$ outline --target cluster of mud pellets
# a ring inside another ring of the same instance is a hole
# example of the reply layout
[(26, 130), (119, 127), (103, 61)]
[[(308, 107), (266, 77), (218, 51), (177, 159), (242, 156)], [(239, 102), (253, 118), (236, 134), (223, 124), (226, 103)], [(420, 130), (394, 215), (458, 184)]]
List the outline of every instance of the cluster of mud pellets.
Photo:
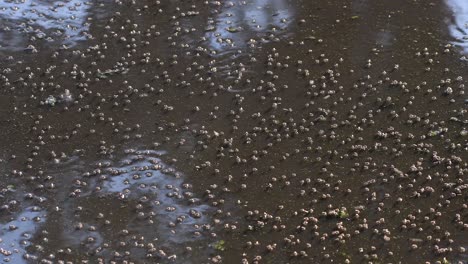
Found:
[[(90, 1), (75, 0), (60, 2), (2, 0), (0, 7), (0, 249), (1, 263), (391, 263), (468, 263), (468, 102), (465, 89), (467, 67), (457, 48), (443, 39), (441, 3), (395, 1), (394, 5), (362, 3), (367, 1), (263, 1), (257, 0), (235, 1)], [(421, 16), (407, 14), (420, 10)]]

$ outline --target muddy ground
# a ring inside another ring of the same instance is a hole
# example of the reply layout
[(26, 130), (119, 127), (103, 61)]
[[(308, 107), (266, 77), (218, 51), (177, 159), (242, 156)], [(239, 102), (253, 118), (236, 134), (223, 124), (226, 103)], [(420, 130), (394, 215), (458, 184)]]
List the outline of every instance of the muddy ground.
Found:
[(466, 93), (468, 41), (468, 4), (463, 0), (428, 1), (418, 0), (331, 0), (327, 1), (295, 0), (198, 1), (192, 0), (92, 1), (0, 0), (0, 258), (2, 263), (398, 263), (468, 263), (468, 97)]

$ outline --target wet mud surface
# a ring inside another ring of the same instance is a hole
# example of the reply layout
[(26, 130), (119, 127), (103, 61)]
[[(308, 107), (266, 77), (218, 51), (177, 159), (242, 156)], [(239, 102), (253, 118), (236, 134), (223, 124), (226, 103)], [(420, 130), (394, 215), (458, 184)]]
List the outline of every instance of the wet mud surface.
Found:
[(468, 6), (463, 0), (429, 1), (369, 1), (365, 0), (327, 1), (248, 0), (244, 1), (92, 1), (0, 0), (0, 263), (438, 263), (468, 263), (468, 98), (466, 91), (468, 44)]

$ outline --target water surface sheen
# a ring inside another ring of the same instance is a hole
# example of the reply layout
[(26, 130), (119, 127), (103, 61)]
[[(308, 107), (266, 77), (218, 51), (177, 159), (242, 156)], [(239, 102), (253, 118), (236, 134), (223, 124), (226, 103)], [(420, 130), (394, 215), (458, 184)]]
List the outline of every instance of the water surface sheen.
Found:
[(272, 0), (221, 1), (143, 0), (90, 1), (0, 0), (0, 263), (420, 263), (467, 263), (468, 259), (468, 162), (468, 99), (466, 95), (466, 44), (467, 4), (462, 0), (430, 1), (379, 1), (357, 0), (306, 1)]

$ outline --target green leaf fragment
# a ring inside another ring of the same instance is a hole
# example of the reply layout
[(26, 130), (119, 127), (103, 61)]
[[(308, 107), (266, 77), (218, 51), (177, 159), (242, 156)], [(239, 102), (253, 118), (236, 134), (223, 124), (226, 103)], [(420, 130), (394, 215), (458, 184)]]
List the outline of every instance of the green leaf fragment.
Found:
[(340, 210), (338, 214), (339, 218), (343, 219), (349, 217), (349, 213), (345, 210)]
[(215, 242), (213, 245), (214, 248), (219, 251), (224, 251), (225, 249), (225, 242), (224, 240), (220, 240), (220, 241)]
[(241, 31), (239, 27), (229, 27), (225, 29), (227, 30), (227, 31), (231, 33), (235, 33)]
[(428, 134), (429, 137), (433, 137), (438, 135), (440, 132), (438, 131), (432, 130), (434, 131), (430, 131)]

